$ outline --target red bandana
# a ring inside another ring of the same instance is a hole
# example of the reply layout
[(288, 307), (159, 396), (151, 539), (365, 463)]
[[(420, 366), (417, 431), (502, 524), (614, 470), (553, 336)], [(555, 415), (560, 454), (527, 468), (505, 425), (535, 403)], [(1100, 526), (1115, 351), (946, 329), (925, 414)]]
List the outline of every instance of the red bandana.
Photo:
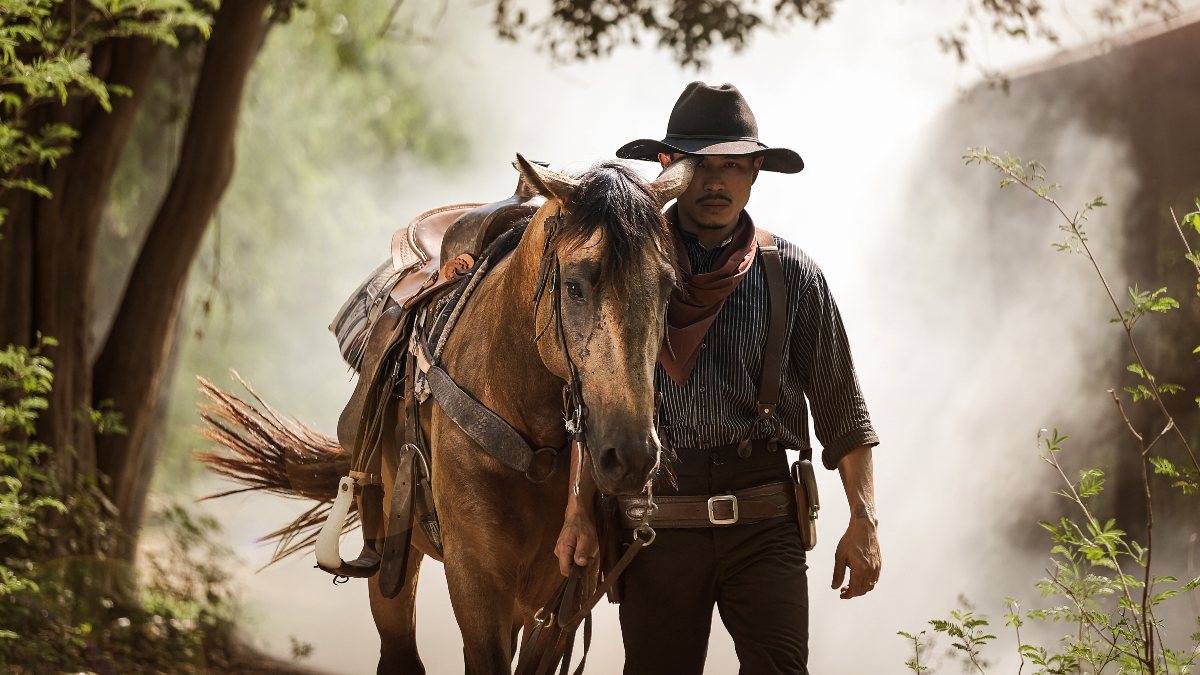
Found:
[(664, 214), (673, 234), (679, 264), (682, 274), (681, 287), (673, 291), (668, 305), (667, 330), (670, 350), (665, 344), (660, 354), (660, 361), (670, 377), (682, 387), (686, 384), (698, 358), (701, 345), (708, 330), (728, 298), (751, 267), (757, 250), (754, 224), (748, 214), (743, 210), (730, 242), (717, 258), (710, 273), (693, 275), (685, 244), (679, 232), (677, 204), (673, 206)]

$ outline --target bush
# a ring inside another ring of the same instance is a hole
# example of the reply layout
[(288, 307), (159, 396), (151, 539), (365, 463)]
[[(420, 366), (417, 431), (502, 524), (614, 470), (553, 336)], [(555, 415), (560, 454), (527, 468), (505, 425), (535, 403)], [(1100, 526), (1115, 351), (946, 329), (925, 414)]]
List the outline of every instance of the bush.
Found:
[[(55, 342), (44, 337), (34, 349), (10, 346), (0, 353), (0, 628), (0, 672), (11, 673), (105, 672), (114, 674), (150, 672), (203, 673), (205, 660), (228, 661), (234, 648), (232, 637), (237, 612), (223, 567), (232, 553), (214, 540), (221, 528), (212, 518), (195, 519), (180, 506), (169, 502), (152, 514), (147, 527), (162, 545), (148, 553), (137, 603), (118, 603), (106, 589), (114, 578), (133, 576), (125, 563), (87, 554), (99, 549), (91, 544), (113, 531), (102, 491), (91, 481), (65, 491), (38, 464), (51, 450), (35, 440), (35, 423), (53, 383), (52, 363), (40, 351)], [(81, 555), (56, 559), (47, 553), (56, 528), (69, 528), (68, 548)], [(103, 410), (88, 413), (100, 433), (122, 432), (119, 415)]]

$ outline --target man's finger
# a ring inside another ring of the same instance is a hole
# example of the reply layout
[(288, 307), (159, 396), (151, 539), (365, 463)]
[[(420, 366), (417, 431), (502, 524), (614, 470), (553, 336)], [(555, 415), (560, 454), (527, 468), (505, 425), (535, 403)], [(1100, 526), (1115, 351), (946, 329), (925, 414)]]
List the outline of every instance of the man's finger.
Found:
[(870, 590), (868, 572), (862, 571), (851, 570), (851, 586), (853, 597), (858, 597), (866, 594)]
[(846, 562), (845, 558), (837, 557), (835, 560), (833, 579), (831, 587), (833, 589), (837, 589), (842, 585), (845, 574), (846, 566)]
[(574, 542), (564, 542), (560, 541), (559, 546), (558, 554), (560, 566), (560, 573), (564, 576), (569, 576), (575, 551), (575, 546)]

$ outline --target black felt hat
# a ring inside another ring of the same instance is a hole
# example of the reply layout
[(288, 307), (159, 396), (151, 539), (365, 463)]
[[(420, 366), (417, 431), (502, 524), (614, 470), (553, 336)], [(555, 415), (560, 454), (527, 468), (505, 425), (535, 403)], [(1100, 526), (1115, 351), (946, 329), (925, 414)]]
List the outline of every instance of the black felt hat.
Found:
[(797, 173), (804, 168), (803, 159), (795, 152), (785, 148), (770, 148), (759, 140), (757, 126), (753, 113), (739, 90), (729, 83), (714, 88), (696, 80), (689, 84), (676, 102), (669, 119), (666, 137), (662, 140), (642, 139), (631, 142), (620, 148), (616, 154), (618, 158), (656, 161), (659, 153), (680, 153), (700, 155), (752, 155), (764, 157), (763, 170), (785, 173)]

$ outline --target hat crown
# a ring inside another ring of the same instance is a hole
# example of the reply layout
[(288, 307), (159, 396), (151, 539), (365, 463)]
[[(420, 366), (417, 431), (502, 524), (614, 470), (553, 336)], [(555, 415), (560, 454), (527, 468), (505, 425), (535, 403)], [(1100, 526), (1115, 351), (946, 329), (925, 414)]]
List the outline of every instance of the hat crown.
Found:
[(687, 86), (677, 101), (670, 116), (667, 131), (667, 137), (697, 137), (743, 139), (758, 139), (758, 131), (755, 118), (746, 100), (734, 85), (726, 83), (718, 87), (713, 87), (699, 81), (694, 81)]

